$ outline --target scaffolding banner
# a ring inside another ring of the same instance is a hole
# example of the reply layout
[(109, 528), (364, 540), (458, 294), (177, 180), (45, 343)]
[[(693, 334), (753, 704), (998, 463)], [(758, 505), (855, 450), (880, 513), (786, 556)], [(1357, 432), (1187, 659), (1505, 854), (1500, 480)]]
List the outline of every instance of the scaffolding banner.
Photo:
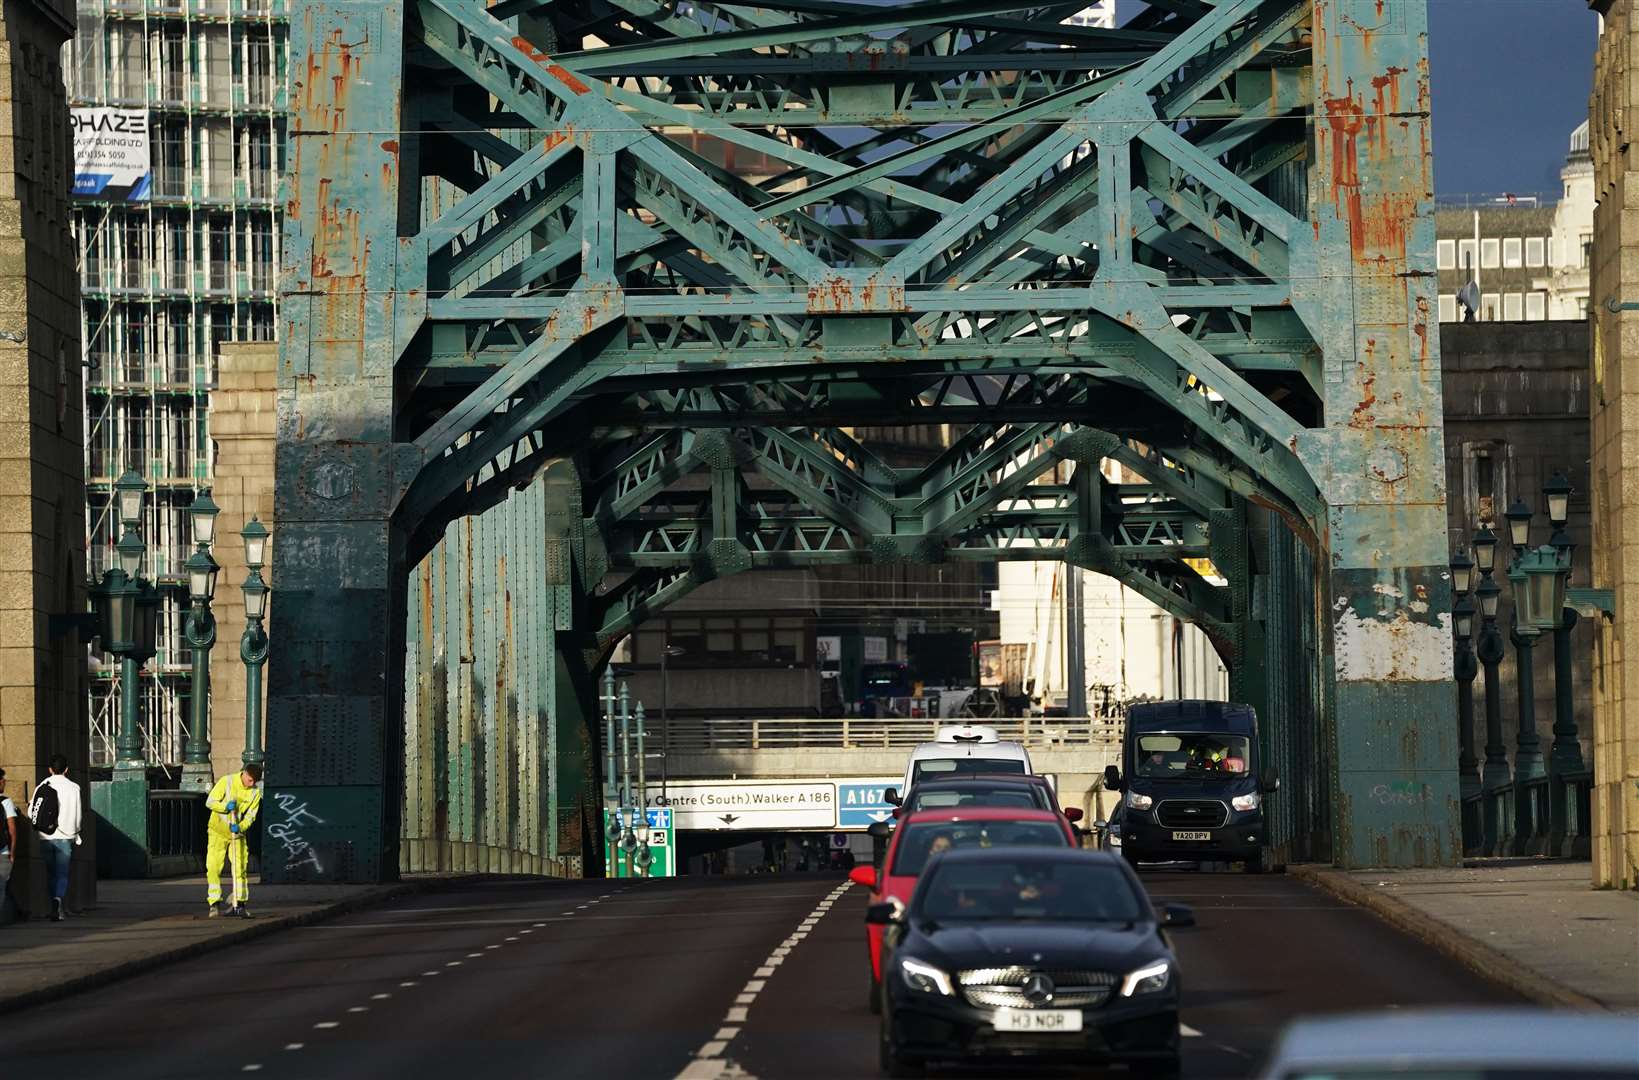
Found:
[(71, 108), (74, 164), (73, 195), (85, 197), (134, 202), (149, 200), (151, 177), (148, 112), (144, 109), (94, 108)]

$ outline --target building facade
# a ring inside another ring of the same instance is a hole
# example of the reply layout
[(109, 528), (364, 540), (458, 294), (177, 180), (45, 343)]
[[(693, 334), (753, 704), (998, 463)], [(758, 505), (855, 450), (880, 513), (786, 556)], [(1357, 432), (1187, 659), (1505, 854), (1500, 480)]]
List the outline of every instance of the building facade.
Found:
[[(151, 763), (180, 763), (185, 734), (190, 656), (182, 631), (187, 602), (183, 564), (193, 549), (185, 508), (215, 481), (208, 393), (216, 382), (216, 355), (223, 342), (273, 340), (281, 222), (277, 199), (284, 152), (289, 0), (79, 0), (75, 39), (65, 52), (66, 78), (77, 131), (93, 124), (116, 124), (146, 150), (147, 177), (131, 184), (105, 183), (83, 150), (78, 156), (72, 213), (82, 297), (80, 331), (87, 421), (84, 444), (86, 572), (96, 579), (109, 564), (120, 529), (111, 508), (111, 483), (128, 468), (139, 471), (151, 489), (142, 530), (149, 554), (145, 571), (164, 591), (158, 654), (142, 672), (143, 728)], [(93, 658), (91, 700), (92, 764), (110, 764), (117, 711), (114, 665)]]
[(1586, 319), (1588, 306), (1590, 257), (1593, 232), (1593, 169), (1588, 150), (1588, 128), (1585, 122), (1571, 134), (1569, 152), (1561, 172), (1562, 189), (1554, 196), (1502, 196), (1464, 205), (1446, 205), (1436, 209), (1439, 320), (1448, 323), (1465, 319), (1458, 293), (1472, 280), (1479, 295), (1475, 321), (1533, 321)]
[(1603, 0), (1593, 5), (1602, 17), (1590, 111), (1590, 148), (1596, 184), (1595, 235), (1591, 273), (1593, 297), (1590, 390), (1591, 455), (1589, 464), (1593, 506), (1593, 584), (1611, 590), (1613, 617), (1600, 622), (1593, 667), (1594, 702), (1593, 883), (1630, 889), (1639, 886), (1639, 647), (1631, 657), (1624, 650), (1628, 642), (1639, 644), (1639, 380), (1627, 368), (1626, 360), (1639, 357), (1639, 237), (1629, 207), (1639, 204), (1639, 165), (1632, 154), (1633, 120), (1639, 107), (1639, 84), (1632, 78), (1632, 58), (1639, 53), (1639, 15), (1633, 0)]

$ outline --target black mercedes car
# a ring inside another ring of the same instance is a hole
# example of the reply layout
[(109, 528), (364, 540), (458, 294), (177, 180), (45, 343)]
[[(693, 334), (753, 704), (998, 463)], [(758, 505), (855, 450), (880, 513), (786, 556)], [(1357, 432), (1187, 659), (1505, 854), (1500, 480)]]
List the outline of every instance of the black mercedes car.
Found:
[(882, 903), (867, 908), (867, 921), (886, 925), (880, 1051), (882, 1068), (891, 1076), (907, 1075), (930, 1060), (1033, 1059), (1058, 1063), (1128, 1063), (1139, 1076), (1172, 1077), (1179, 1071), (1179, 971), (1163, 927), (1193, 924), (1190, 909), (1170, 905), (1159, 918), (1132, 870), (1120, 858), (1085, 850), (995, 848), (952, 851), (930, 861), (907, 908)]

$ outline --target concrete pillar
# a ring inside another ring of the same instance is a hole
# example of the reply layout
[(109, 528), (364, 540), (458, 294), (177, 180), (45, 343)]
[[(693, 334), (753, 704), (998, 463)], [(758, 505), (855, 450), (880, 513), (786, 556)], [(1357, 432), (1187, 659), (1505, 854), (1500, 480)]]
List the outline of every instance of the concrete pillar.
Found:
[(1632, 216), (1639, 211), (1639, 177), (1629, 148), (1635, 107), (1639, 105), (1639, 83), (1634, 80), (1630, 59), (1639, 47), (1639, 25), (1632, 0), (1596, 4), (1605, 20), (1598, 46), (1590, 118), (1590, 150), (1595, 164), (1596, 198), (1590, 313), (1593, 323), (1591, 367), (1591, 461), (1595, 588), (1613, 590), (1615, 619), (1599, 619), (1592, 677), (1594, 707), (1592, 880), (1597, 885), (1632, 889), (1639, 885), (1639, 649), (1628, 656), (1625, 645), (1639, 640), (1639, 381), (1627, 367), (1627, 359), (1639, 356), (1639, 225)]
[[(221, 568), (213, 610), (217, 624), (217, 642), (211, 657), (211, 731), (213, 776), (219, 777), (239, 768), (245, 744), (246, 671), (240, 656), (240, 638), (245, 628), (242, 585), (247, 575), (240, 532), (254, 514), (273, 534), (272, 545), (278, 545), (278, 532), (274, 514), (276, 377), (279, 346), (270, 342), (223, 344), (217, 356), (217, 381), (210, 398), (210, 433), (216, 449), (212, 496), (220, 508), (214, 556)], [(269, 634), (276, 634), (277, 609), (272, 605), (264, 625)]]
[[(0, 11), (0, 766), (6, 770), (9, 796), (22, 808), (53, 754), (66, 754), (89, 811), (86, 646), (61, 618), (86, 611), (83, 431), (84, 427), (78, 300), (68, 198), (71, 162), (70, 132), (60, 60), (61, 46), (72, 34), (73, 4), (67, 0), (6, 4)], [(32, 912), (46, 909), (46, 893), (30, 829), (20, 828), (19, 861), (11, 888)], [(88, 820), (86, 842), (75, 854), (70, 907), (86, 904), (95, 892), (94, 826)]]

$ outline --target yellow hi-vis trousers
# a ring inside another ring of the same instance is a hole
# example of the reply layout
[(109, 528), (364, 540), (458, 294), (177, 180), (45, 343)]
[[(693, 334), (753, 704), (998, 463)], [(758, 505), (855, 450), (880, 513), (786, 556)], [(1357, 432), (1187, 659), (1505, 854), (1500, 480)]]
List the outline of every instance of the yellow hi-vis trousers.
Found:
[(231, 907), (248, 901), (248, 841), (242, 836), (223, 835), (211, 828), (207, 832), (206, 870), (208, 903), (218, 903), (222, 898), (221, 870), (225, 855), (229, 864), (233, 883), (233, 899)]

